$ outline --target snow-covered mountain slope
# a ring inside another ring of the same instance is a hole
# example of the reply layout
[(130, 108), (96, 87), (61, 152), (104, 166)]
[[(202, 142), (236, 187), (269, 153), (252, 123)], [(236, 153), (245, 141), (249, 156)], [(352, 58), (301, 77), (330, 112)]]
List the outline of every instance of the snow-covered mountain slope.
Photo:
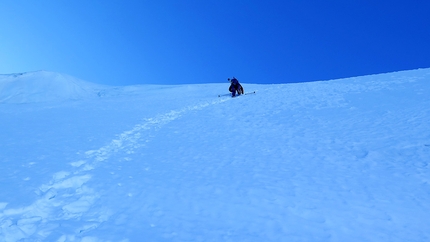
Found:
[(102, 88), (101, 86), (86, 82), (70, 76), (68, 75), (45, 71), (35, 71), (37, 72), (32, 72), (4, 75), (0, 75), (0, 103), (25, 103), (63, 101), (73, 99), (79, 99), (97, 96), (98, 90)]
[(243, 84), (246, 92), (257, 90), (255, 94), (233, 98), (217, 95), (227, 93), (228, 84), (211, 84), (168, 86), (136, 86), (102, 90), (98, 98), (45, 103), (0, 104), (0, 241), (400, 241), (430, 241), (430, 132), (430, 69), (417, 70), (321, 82), (277, 85)]

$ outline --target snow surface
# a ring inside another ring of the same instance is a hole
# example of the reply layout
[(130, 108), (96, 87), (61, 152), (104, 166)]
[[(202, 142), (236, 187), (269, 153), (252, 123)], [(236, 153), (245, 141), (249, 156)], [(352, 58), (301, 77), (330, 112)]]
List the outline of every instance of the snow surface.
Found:
[(44, 71), (38, 71), (36, 72), (20, 73), (4, 75), (0, 75), (0, 103), (27, 103), (57, 101), (56, 102), (73, 99), (80, 99), (98, 94), (96, 89), (102, 89), (102, 86), (97, 85), (83, 81), (73, 77), (63, 74)]
[(430, 90), (430, 69), (416, 70), (321, 82), (271, 85), (244, 84), (245, 91), (257, 93), (233, 98), (218, 95), (227, 93), (228, 84), (203, 84), (199, 85), (104, 87), (80, 81), (68, 76), (46, 72), (0, 75), (0, 241), (276, 241), (430, 241)]

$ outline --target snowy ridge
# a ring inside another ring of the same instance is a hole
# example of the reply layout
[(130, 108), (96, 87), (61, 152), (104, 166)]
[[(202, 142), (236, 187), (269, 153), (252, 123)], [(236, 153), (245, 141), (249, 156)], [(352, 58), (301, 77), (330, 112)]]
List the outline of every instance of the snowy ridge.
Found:
[[(244, 84), (245, 91), (257, 90), (257, 94), (234, 98), (217, 96), (229, 88), (224, 84), (185, 85), (162, 87), (137, 86), (120, 89), (106, 90), (107, 98), (85, 100), (79, 105), (62, 105), (43, 110), (44, 103), (29, 105), (35, 109), (29, 110), (23, 105), (2, 105), (0, 112), (8, 113), (1, 122), (0, 143), (0, 183), (5, 184), (0, 192), (0, 241), (267, 241), (428, 241), (430, 237), (430, 203), (430, 173), (429, 169), (430, 151), (430, 99), (430, 69), (419, 70), (313, 83), (274, 85)], [(31, 117), (31, 124), (24, 121)]]
[(0, 75), (0, 103), (25, 103), (48, 102), (55, 102), (73, 99), (79, 99), (91, 97), (96, 97), (98, 89), (101, 89), (101, 86), (86, 82), (70, 76), (63, 74), (45, 71), (37, 71), (35, 72), (31, 72), (14, 74)]

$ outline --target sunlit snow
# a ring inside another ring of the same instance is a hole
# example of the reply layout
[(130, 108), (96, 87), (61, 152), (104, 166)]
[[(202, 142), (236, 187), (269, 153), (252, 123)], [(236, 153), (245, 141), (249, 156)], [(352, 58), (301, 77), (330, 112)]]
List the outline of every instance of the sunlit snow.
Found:
[(118, 87), (99, 86), (66, 75), (42, 71), (0, 76), (0, 241), (294, 241), (430, 241), (430, 69), (416, 70), (320, 82), (268, 85), (250, 84), (241, 79), (246, 93), (257, 92), (233, 98), (228, 96), (228, 83), (189, 85), (149, 85)]

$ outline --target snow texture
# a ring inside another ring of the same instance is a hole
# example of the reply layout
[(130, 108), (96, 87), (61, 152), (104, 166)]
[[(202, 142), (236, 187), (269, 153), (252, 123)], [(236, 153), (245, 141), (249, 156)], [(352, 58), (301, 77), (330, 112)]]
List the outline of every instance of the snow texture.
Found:
[(0, 75), (0, 241), (80, 241), (85, 242), (108, 241), (371, 241), (430, 241), (430, 98), (430, 69), (408, 71), (311, 83), (265, 85), (243, 84), (246, 92), (256, 91), (255, 94), (231, 98), (226, 95), (229, 83), (167, 86), (146, 85), (122, 87), (104, 87), (81, 81), (69, 76), (47, 72)]

